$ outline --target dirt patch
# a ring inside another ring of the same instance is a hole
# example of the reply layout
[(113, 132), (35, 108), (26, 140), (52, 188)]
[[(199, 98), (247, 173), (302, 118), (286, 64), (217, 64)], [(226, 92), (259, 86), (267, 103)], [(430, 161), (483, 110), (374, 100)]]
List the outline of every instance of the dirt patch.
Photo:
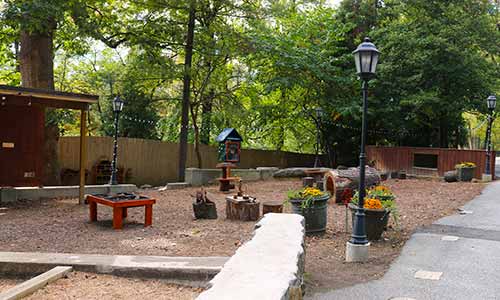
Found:
[(160, 299), (171, 300), (186, 300), (195, 299), (203, 290), (198, 288), (193, 288), (169, 284), (161, 280), (148, 280), (125, 278), (108, 275), (98, 275), (90, 273), (80, 272), (72, 272), (66, 277), (53, 282), (24, 299), (34, 300), (39, 299), (49, 300), (70, 299), (101, 300), (133, 299), (154, 300)]
[[(88, 207), (76, 205), (76, 199), (19, 202), (9, 206), (0, 220), (0, 251), (27, 251), (139, 255), (192, 256), (231, 256), (240, 245), (251, 237), (255, 222), (229, 221), (225, 219), (225, 194), (218, 192), (216, 186), (207, 187), (209, 198), (217, 204), (219, 220), (193, 220), (192, 201), (191, 195), (195, 194), (196, 188), (164, 191), (144, 190), (140, 192), (158, 199), (153, 211), (153, 227), (143, 228), (144, 208), (129, 209), (129, 214), (123, 230), (112, 230), (112, 211), (109, 207), (98, 206), (98, 222), (89, 224)], [(440, 217), (451, 214), (459, 207), (480, 193), (485, 185), (476, 183), (446, 183), (438, 181), (409, 179), (405, 180), (390, 180), (385, 183), (396, 193), (400, 214), (400, 230), (395, 230), (392, 222), (382, 241), (372, 243), (369, 262), (362, 264), (348, 264), (344, 262), (345, 244), (350, 235), (345, 229), (345, 207), (329, 203), (328, 214), (328, 227), (325, 234), (307, 237), (306, 277), (310, 292), (347, 286), (380, 277), (399, 253), (403, 244), (417, 227), (429, 224)], [(275, 180), (263, 182), (253, 182), (246, 185), (247, 193), (257, 197), (260, 201), (283, 200), (288, 190), (302, 186), (299, 179), (291, 180)]]

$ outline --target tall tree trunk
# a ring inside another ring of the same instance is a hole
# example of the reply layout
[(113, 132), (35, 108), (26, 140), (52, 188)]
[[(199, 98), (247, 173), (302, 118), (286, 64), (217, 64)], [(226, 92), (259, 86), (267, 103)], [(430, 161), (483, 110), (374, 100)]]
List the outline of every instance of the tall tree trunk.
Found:
[(183, 85), (182, 107), (179, 152), (178, 175), (178, 180), (182, 182), (185, 180), (185, 171), (187, 156), (187, 140), (188, 136), (189, 114), (190, 97), (191, 71), (193, 47), (195, 20), (195, 1), (191, 0), (190, 5), (185, 50), (184, 72)]
[[(54, 89), (53, 52), (53, 33), (55, 29), (55, 25), (51, 28), (47, 28), (47, 32), (43, 33), (30, 32), (22, 31), (20, 37), (20, 49), (19, 58), (22, 86), (25, 87), (35, 88)], [(58, 148), (59, 130), (56, 119), (53, 117), (55, 109), (47, 108), (45, 112), (46, 116), (44, 148), (43, 149), (44, 171), (42, 182), (45, 185), (60, 185), (60, 168), (58, 158)]]
[(208, 145), (210, 140), (211, 126), (211, 121), (212, 109), (213, 103), (212, 103), (214, 96), (214, 91), (215, 90), (211, 89), (208, 96), (202, 100), (202, 116), (200, 136), (200, 143), (203, 144)]

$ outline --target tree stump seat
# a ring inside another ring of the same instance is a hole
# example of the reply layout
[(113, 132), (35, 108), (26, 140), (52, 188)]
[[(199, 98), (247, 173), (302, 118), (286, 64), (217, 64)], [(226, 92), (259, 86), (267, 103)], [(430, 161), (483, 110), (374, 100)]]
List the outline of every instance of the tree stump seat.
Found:
[(260, 203), (253, 198), (251, 199), (242, 199), (242, 197), (234, 198), (234, 196), (227, 196), (226, 199), (226, 218), (230, 220), (251, 221), (257, 221), (260, 216)]
[(263, 202), (263, 215), (267, 213), (282, 213), (283, 211), (283, 203), (279, 201), (270, 201), (266, 202)]

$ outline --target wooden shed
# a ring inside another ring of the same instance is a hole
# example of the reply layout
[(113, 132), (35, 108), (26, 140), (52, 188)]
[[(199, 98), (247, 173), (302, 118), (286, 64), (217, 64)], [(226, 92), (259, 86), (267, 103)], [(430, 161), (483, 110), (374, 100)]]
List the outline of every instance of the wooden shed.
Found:
[(38, 89), (16, 87), (0, 85), (0, 186), (40, 186), (43, 173), (43, 160), (45, 117), (45, 107), (80, 110), (81, 125), (80, 130), (80, 202), (83, 198), (85, 173), (86, 145), (86, 137), (87, 133), (86, 124), (87, 113), (90, 105), (97, 102), (98, 96), (69, 93)]
[[(432, 176), (443, 176), (446, 171), (454, 170), (457, 163), (464, 162), (474, 162), (477, 166), (474, 176), (478, 179), (482, 179), (482, 174), (485, 173), (486, 159), (486, 154), (485, 150), (469, 150), (442, 148), (410, 147), (396, 147), (374, 146), (367, 146), (367, 158), (369, 162), (373, 162), (377, 169), (385, 171), (397, 171), (404, 170), (409, 175)], [(491, 174), (495, 175), (495, 151), (493, 151), (491, 162)]]

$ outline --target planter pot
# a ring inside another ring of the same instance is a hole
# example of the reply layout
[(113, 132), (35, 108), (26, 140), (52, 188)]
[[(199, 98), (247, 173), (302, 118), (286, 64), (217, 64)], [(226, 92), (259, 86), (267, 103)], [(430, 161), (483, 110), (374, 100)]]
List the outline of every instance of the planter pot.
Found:
[(387, 172), (383, 172), (381, 173), (380, 174), (381, 180), (384, 181), (388, 179), (389, 174)]
[[(379, 210), (369, 209), (365, 209), (365, 223), (367, 238), (369, 240), (380, 240), (382, 233), (386, 230), (390, 214), (390, 211), (383, 209)], [(352, 214), (352, 221), (353, 227), (355, 220), (355, 214), (357, 206), (353, 204), (348, 204)]]
[(326, 230), (327, 218), (327, 204), (330, 197), (329, 195), (326, 195), (322, 197), (315, 198), (311, 206), (307, 208), (301, 208), (302, 199), (290, 199), (289, 201), (292, 205), (292, 211), (293, 213), (302, 215), (305, 219), (305, 229), (306, 233), (324, 232)]
[(471, 167), (473, 168), (457, 168), (457, 177), (458, 181), (471, 181), (474, 176), (475, 167)]
[(193, 204), (193, 208), (194, 214), (196, 219), (217, 219), (217, 212), (215, 203), (209, 202), (202, 202), (198, 203), (194, 202)]

